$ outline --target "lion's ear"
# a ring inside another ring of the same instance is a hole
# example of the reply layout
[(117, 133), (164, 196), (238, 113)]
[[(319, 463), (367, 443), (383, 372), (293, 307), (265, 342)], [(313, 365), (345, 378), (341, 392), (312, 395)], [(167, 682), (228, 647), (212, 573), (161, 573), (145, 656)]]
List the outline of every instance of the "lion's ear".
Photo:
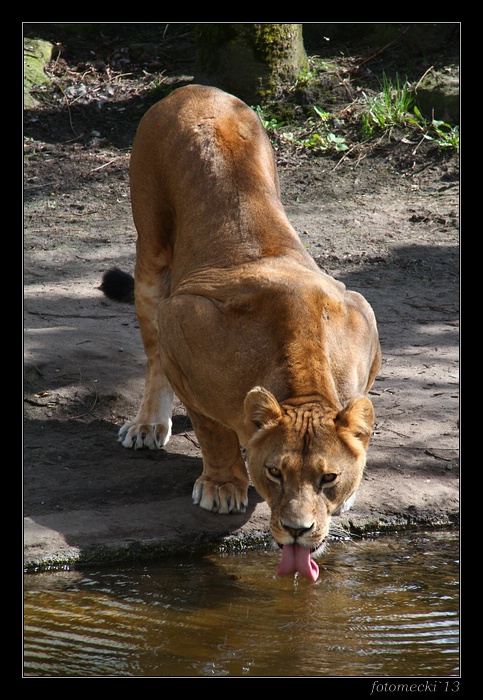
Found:
[(269, 391), (261, 387), (256, 387), (249, 391), (245, 399), (244, 404), (245, 418), (252, 423), (259, 429), (276, 425), (282, 417), (282, 411), (280, 406), (274, 395)]
[(349, 447), (357, 452), (360, 452), (360, 442), (365, 449), (367, 449), (372, 432), (375, 416), (372, 402), (366, 397), (361, 397), (350, 401), (345, 408), (340, 411), (335, 419), (336, 428), (341, 438), (345, 440)]

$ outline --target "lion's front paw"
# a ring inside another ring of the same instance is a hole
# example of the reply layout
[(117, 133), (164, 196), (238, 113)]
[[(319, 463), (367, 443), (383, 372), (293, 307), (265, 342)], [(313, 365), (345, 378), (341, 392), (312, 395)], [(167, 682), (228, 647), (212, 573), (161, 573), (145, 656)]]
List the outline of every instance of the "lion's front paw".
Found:
[(126, 423), (119, 431), (118, 439), (124, 447), (129, 448), (138, 449), (146, 447), (152, 449), (159, 449), (166, 445), (171, 435), (171, 421), (166, 425), (162, 423), (146, 423), (142, 424), (135, 421)]
[(224, 514), (232, 512), (233, 513), (245, 512), (248, 502), (247, 487), (237, 480), (232, 483), (227, 483), (221, 484), (215, 481), (209, 480), (204, 477), (200, 477), (195, 483), (192, 495), (193, 503), (207, 510)]

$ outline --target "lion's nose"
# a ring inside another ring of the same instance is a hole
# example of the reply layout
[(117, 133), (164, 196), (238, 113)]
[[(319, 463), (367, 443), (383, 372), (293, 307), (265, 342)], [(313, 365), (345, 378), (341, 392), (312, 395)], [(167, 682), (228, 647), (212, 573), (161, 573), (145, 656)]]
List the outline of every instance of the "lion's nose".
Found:
[(313, 523), (308, 526), (303, 526), (299, 525), (295, 526), (292, 524), (281, 522), (283, 528), (289, 532), (295, 539), (306, 534), (312, 530), (314, 523)]

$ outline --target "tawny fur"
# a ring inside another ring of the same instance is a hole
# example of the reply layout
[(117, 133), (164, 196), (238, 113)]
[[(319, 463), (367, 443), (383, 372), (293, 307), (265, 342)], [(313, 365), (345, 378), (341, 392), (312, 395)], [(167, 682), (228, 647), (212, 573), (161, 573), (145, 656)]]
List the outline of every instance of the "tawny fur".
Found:
[(141, 121), (132, 150), (130, 172), (133, 216), (138, 235), (135, 274), (135, 303), (147, 360), (145, 390), (137, 416), (119, 431), (124, 447), (163, 447), (170, 438), (173, 390), (178, 395), (190, 415), (203, 455), (203, 472), (193, 488), (193, 500), (204, 508), (222, 513), (243, 511), (247, 504), (248, 473), (239, 446), (245, 447), (251, 481), (272, 510), (271, 530), (278, 544), (295, 542), (316, 550), (326, 538), (332, 513), (351, 503), (361, 480), (374, 418), (373, 406), (367, 396), (381, 363), (375, 316), (366, 300), (320, 270), (305, 249), (288, 220), (281, 202), (274, 156), (267, 137), (256, 114), (238, 99), (214, 88), (191, 86), (179, 89), (150, 109)]

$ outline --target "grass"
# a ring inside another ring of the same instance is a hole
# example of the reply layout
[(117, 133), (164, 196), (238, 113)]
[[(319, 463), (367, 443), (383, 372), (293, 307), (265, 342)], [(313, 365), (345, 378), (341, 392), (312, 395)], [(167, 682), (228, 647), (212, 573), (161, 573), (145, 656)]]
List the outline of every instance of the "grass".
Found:
[[(422, 138), (434, 142), (441, 148), (459, 148), (459, 127), (450, 125), (442, 120), (426, 120), (415, 103), (414, 93), (406, 80), (402, 85), (397, 77), (395, 85), (383, 74), (381, 93), (367, 99), (366, 109), (361, 114), (362, 130), (363, 136), (370, 137), (378, 131), (390, 136), (395, 127), (408, 133), (412, 132), (422, 133)], [(400, 137), (403, 142), (412, 143), (407, 135)]]
[[(459, 127), (434, 119), (428, 120), (423, 116), (415, 103), (414, 91), (408, 81), (401, 82), (397, 76), (394, 83), (383, 73), (379, 91), (368, 96), (363, 90), (352, 104), (349, 117), (340, 118), (337, 112), (332, 113), (317, 105), (305, 106), (290, 106), (267, 102), (254, 108), (258, 114), (266, 130), (302, 149), (339, 153), (343, 153), (362, 145), (368, 147), (383, 140), (398, 140), (405, 144), (418, 146), (425, 141), (430, 141), (442, 149), (459, 149)], [(317, 75), (314, 71), (307, 80), (317, 80)]]
[(361, 114), (362, 126), (362, 131), (365, 136), (372, 136), (376, 130), (389, 131), (394, 127), (405, 126), (409, 111), (414, 102), (414, 97), (406, 82), (401, 85), (397, 76), (395, 86), (383, 73), (381, 91), (373, 97), (367, 98), (363, 92), (366, 99), (366, 110)]

